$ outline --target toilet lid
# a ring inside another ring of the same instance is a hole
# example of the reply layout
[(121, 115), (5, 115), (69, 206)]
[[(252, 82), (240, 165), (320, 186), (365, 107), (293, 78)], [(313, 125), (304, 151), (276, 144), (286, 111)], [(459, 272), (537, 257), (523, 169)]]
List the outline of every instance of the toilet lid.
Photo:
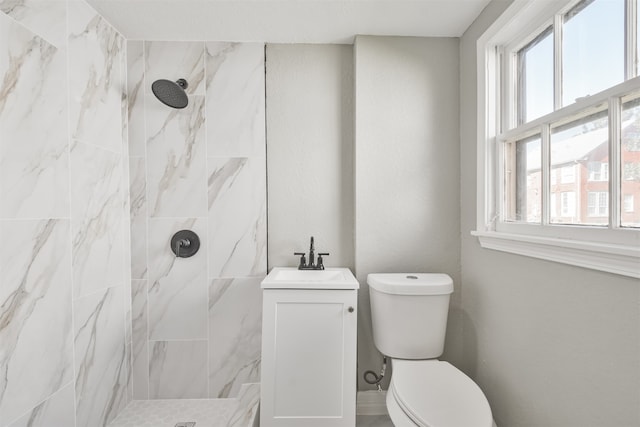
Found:
[(459, 370), (447, 362), (435, 360), (406, 360), (392, 359), (393, 370), (390, 389), (399, 405), (410, 418), (420, 427), (492, 427), (492, 414), (487, 400), (480, 388), (467, 376)]

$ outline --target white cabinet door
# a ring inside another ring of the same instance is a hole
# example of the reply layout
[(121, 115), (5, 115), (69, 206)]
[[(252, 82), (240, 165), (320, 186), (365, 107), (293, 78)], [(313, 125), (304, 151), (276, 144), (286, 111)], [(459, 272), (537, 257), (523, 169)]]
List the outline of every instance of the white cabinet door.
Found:
[(355, 427), (356, 373), (357, 290), (273, 290), (263, 291), (263, 332), (261, 400), (261, 427)]

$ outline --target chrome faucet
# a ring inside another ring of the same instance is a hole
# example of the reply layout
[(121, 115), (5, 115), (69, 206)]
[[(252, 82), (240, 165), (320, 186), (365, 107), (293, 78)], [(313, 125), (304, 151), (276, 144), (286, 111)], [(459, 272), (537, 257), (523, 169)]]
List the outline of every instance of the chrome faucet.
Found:
[(330, 253), (318, 253), (317, 264), (315, 258), (314, 238), (313, 235), (310, 239), (309, 260), (307, 265), (306, 254), (303, 252), (295, 252), (294, 255), (300, 256), (300, 261), (298, 267), (299, 270), (324, 270), (325, 268), (323, 262), (323, 256), (328, 256)]

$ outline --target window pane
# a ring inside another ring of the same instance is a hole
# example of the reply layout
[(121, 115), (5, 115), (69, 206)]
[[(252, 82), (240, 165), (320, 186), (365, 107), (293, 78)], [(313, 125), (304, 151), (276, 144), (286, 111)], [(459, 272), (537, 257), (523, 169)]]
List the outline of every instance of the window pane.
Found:
[(625, 25), (624, 14), (624, 0), (586, 0), (579, 3), (564, 16), (563, 39), (563, 76), (562, 80), (563, 100), (563, 105), (573, 104), (577, 98), (595, 94), (624, 80), (624, 29)]
[(552, 128), (550, 148), (550, 170), (552, 174), (560, 173), (561, 179), (550, 185), (550, 199), (558, 198), (561, 208), (550, 212), (550, 223), (561, 224), (608, 225), (608, 125), (607, 110), (576, 119), (566, 124), (557, 125)]
[(640, 98), (627, 102), (623, 103), (622, 122), (621, 161), (622, 165), (621, 176), (621, 225), (624, 227), (640, 227)]
[(553, 111), (554, 107), (554, 99), (553, 92), (554, 88), (553, 47), (553, 36), (552, 27), (551, 26), (518, 52), (518, 123), (522, 124), (542, 116)]
[(525, 139), (506, 144), (505, 196), (506, 216), (506, 221), (517, 221), (533, 223), (540, 223), (541, 219), (541, 140), (539, 134)]

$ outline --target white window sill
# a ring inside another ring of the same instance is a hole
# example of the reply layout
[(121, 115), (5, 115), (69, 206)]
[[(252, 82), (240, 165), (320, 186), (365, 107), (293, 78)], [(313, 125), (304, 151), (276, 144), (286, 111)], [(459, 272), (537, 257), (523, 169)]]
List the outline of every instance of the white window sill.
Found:
[(482, 247), (490, 249), (542, 259), (636, 278), (640, 278), (640, 247), (563, 239), (497, 232), (474, 231), (470, 233), (478, 238)]

